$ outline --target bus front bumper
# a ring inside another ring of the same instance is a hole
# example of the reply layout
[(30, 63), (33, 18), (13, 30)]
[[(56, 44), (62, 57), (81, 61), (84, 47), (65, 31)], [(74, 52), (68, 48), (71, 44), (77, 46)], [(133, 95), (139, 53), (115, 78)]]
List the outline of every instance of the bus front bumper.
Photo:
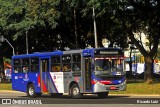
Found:
[(103, 92), (116, 91), (125, 91), (126, 89), (126, 81), (123, 82), (123, 83), (116, 85), (106, 85), (99, 83), (94, 84), (93, 88), (93, 92), (97, 93), (98, 92)]

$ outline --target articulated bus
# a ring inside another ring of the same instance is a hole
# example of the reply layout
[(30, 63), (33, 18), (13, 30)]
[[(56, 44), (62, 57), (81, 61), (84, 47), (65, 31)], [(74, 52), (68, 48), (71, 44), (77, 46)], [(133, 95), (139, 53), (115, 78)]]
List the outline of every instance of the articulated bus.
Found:
[(74, 50), (64, 51), (42, 52), (43, 53), (38, 52), (31, 54), (20, 55), (12, 56), (12, 89), (15, 90), (27, 93), (27, 96), (32, 97), (41, 96), (41, 94), (47, 93), (53, 96), (60, 96), (64, 94), (64, 93), (68, 93), (69, 96), (73, 98), (81, 98), (85, 94), (96, 94), (102, 98), (108, 96), (109, 91), (113, 91), (124, 90), (126, 89), (126, 77), (124, 69), (124, 55), (123, 50), (116, 48), (89, 48), (91, 49)]

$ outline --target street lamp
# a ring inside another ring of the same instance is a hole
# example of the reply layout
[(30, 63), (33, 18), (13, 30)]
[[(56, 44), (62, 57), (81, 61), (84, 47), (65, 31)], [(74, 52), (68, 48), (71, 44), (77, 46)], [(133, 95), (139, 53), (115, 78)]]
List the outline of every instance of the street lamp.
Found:
[(28, 31), (26, 31), (26, 52), (28, 55)]
[(0, 36), (0, 42), (2, 42), (6, 41), (10, 46), (13, 50), (13, 57), (15, 55), (14, 48), (10, 42), (8, 40), (2, 36)]
[[(97, 35), (96, 23), (95, 16), (95, 10), (94, 5), (92, 9), (93, 9), (93, 18), (94, 28), (94, 32), (95, 44), (95, 48), (98, 48)], [(92, 2), (93, 2), (93, 1), (92, 0)]]

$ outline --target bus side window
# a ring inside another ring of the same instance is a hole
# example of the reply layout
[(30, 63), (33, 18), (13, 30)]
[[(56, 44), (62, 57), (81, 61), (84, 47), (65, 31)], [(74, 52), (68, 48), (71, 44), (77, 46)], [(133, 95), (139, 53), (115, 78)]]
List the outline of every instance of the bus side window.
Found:
[(60, 56), (54, 56), (52, 57), (51, 58), (51, 70), (49, 71), (54, 72), (60, 72), (61, 67), (60, 66)]
[(21, 71), (21, 67), (19, 66), (15, 66), (14, 69), (14, 73), (20, 73)]
[(62, 71), (65, 72), (70, 72), (71, 70), (71, 55), (65, 55), (63, 56), (62, 57)]
[(29, 62), (29, 58), (24, 58), (26, 59), (22, 59), (22, 67), (23, 73), (28, 73), (29, 71), (29, 64), (30, 66)]
[(79, 54), (73, 54), (72, 56), (73, 60), (72, 67), (73, 65), (72, 70), (73, 71), (81, 71), (81, 55)]
[(51, 69), (52, 72), (58, 72), (58, 70), (56, 66), (52, 66)]
[(14, 65), (14, 73), (20, 73), (21, 71), (21, 60), (19, 59), (14, 59), (14, 63), (13, 61)]
[(67, 71), (71, 71), (71, 67), (70, 64), (63, 64), (62, 72), (63, 70), (64, 72)]
[(31, 67), (30, 65), (31, 69), (31, 72), (38, 72), (39, 70), (39, 59), (35, 57), (31, 58)]
[(25, 66), (21, 69), (23, 69), (23, 73), (28, 73), (28, 68), (29, 67)]

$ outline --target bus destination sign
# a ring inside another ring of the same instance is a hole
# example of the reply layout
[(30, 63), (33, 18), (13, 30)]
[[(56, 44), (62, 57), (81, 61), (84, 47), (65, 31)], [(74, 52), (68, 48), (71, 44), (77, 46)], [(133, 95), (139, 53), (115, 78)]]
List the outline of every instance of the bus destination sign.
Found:
[(120, 50), (95, 50), (95, 55), (123, 55), (123, 52)]
[(118, 54), (118, 51), (99, 51), (100, 54)]

